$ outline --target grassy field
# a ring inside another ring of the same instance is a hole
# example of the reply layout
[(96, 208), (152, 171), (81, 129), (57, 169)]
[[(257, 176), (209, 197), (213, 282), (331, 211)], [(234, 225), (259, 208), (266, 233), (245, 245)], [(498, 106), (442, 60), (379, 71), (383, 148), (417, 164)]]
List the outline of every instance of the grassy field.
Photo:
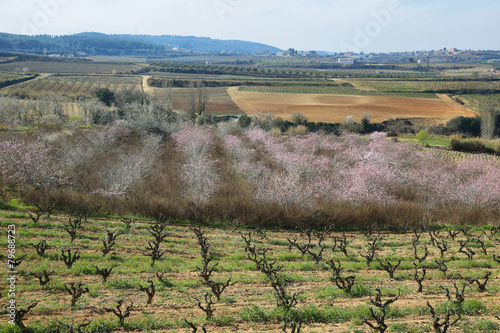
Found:
[[(160, 248), (164, 255), (153, 265), (146, 255), (154, 221), (130, 220), (116, 218), (91, 218), (76, 229), (76, 239), (71, 242), (68, 232), (70, 219), (74, 221), (75, 217), (57, 214), (34, 224), (24, 212), (2, 210), (0, 214), (0, 223), (5, 231), (13, 225), (16, 233), (15, 244), (17, 258), (27, 255), (17, 269), (16, 298), (21, 309), (38, 300), (38, 305), (24, 318), (23, 323), (35, 332), (54, 332), (58, 326), (65, 332), (63, 324), (77, 326), (91, 320), (83, 332), (140, 331), (165, 332), (187, 332), (186, 319), (198, 327), (205, 325), (208, 332), (279, 332), (287, 315), (304, 322), (304, 330), (308, 332), (364, 332), (369, 328), (363, 321), (375, 322), (370, 316), (371, 301), (380, 288), (383, 301), (399, 296), (387, 309), (386, 323), (390, 332), (432, 332), (431, 315), (426, 302), (430, 303), (441, 317), (448, 312), (454, 320), (460, 313), (461, 319), (452, 330), (456, 332), (490, 332), (498, 332), (499, 295), (498, 264), (496, 255), (500, 253), (499, 235), (489, 227), (478, 229), (441, 227), (433, 232), (395, 234), (391, 233), (326, 232), (312, 233), (308, 249), (308, 236), (297, 232), (250, 230), (227, 227), (204, 226), (200, 229), (207, 244), (210, 261), (204, 266), (200, 246), (193, 230), (194, 224), (171, 221), (166, 223)], [(296, 295), (298, 303), (290, 308), (290, 312), (277, 305), (270, 279), (248, 259), (250, 255), (242, 236), (251, 239), (250, 246), (255, 246), (258, 257), (263, 258), (261, 249), (267, 249), (265, 257), (275, 268), (283, 266), (277, 273), (289, 297)], [(212, 295), (213, 318), (207, 320), (206, 313), (197, 305), (198, 299), (202, 308), (208, 308), (205, 296), (210, 290), (200, 275), (207, 274), (203, 267), (211, 268), (217, 263), (208, 280), (228, 285), (218, 300)], [(116, 316), (103, 310), (116, 307), (118, 300), (124, 300), (124, 307), (132, 302), (134, 307), (121, 327)], [(72, 307), (65, 287), (74, 282), (82, 283), (87, 289)], [(61, 251), (66, 249), (79, 250), (80, 258), (69, 269), (63, 261)], [(146, 304), (147, 294), (138, 287), (147, 287), (152, 282), (156, 290), (151, 306)], [(417, 293), (414, 264), (420, 278), (425, 268), (422, 293)], [(105, 284), (95, 270), (114, 267)], [(43, 255), (38, 255), (33, 246), (44, 240), (49, 247)], [(454, 285), (465, 292), (463, 303), (454, 298)], [(475, 279), (482, 283), (488, 272), (492, 273), (483, 291), (479, 291)], [(50, 281), (42, 286), (37, 277), (45, 271), (49, 273)], [(375, 244), (375, 259), (367, 264), (370, 244)], [(3, 249), (2, 260), (6, 261), (7, 241), (5, 236), (0, 243)], [(350, 290), (342, 287), (349, 275), (355, 281)], [(3, 298), (7, 299), (7, 282), (3, 279), (1, 285)], [(385, 265), (397, 265), (392, 279)], [(14, 332), (3, 320), (0, 326), (3, 332)], [(113, 232), (116, 239), (111, 246), (106, 232)], [(111, 247), (110, 253), (103, 255), (104, 243)], [(334, 274), (331, 266), (343, 268), (341, 273)], [(450, 301), (446, 297), (446, 288), (451, 292)], [(468, 240), (461, 253), (457, 250)], [(469, 260), (466, 253), (475, 253)], [(443, 243), (447, 248), (441, 256)], [(299, 247), (306, 250), (303, 256)]]
[(470, 107), (476, 110), (489, 109), (497, 109), (500, 104), (500, 94), (495, 94), (481, 95), (473, 94), (471, 95), (458, 95), (457, 97), (461, 99), (464, 102)]
[(0, 86), (1, 86), (6, 82), (10, 81), (14, 81), (26, 79), (31, 78), (34, 76), (32, 75), (14, 74), (10, 73), (0, 73)]
[[(329, 135), (291, 131), (282, 136), (275, 119), (258, 112), (269, 111), (286, 120), (299, 111), (312, 122), (344, 122), (340, 130), (355, 128), (348, 115), (358, 122), (368, 112), (373, 123), (395, 118), (442, 122), (457, 116), (476, 116), (472, 110), (453, 101), (449, 96), (424, 91), (443, 89), (498, 89), (498, 81), (372, 81), (366, 78), (382, 69), (351, 69), (351, 75), (367, 75), (360, 81), (348, 80), (356, 87), (334, 86), (317, 72), (285, 70), (272, 77), (273, 62), (257, 74), (269, 78), (269, 86), (182, 88), (155, 88), (148, 85), (149, 75), (114, 75), (110, 72), (142, 69), (142, 64), (47, 62), (0, 63), (0, 68), (22, 67), (45, 73), (72, 71), (71, 75), (48, 75), (1, 89), (0, 94), (23, 96), (27, 99), (2, 98), (0, 144), (0, 226), (7, 236), (0, 239), (0, 258), (16, 278), (13, 284), (4, 273), (0, 288), (5, 305), (1, 310), (0, 333), (113, 332), (319, 332), (355, 332), (384, 331), (406, 333), (449, 332), (453, 333), (500, 332), (500, 167), (498, 156), (448, 151), (451, 137), (431, 137), (427, 144), (441, 148), (422, 148), (415, 136), (400, 136), (391, 141), (385, 133)], [(162, 103), (168, 99), (176, 111), (190, 109), (199, 92), (205, 94), (207, 114), (256, 114), (252, 127), (242, 128), (235, 122), (196, 127), (191, 120), (183, 122)], [(125, 105), (119, 122), (112, 122), (118, 109), (98, 105), (87, 119), (66, 119), (65, 115), (80, 116), (83, 107), (100, 87), (116, 93), (125, 91), (144, 92), (153, 103)], [(169, 67), (173, 75), (184, 75), (192, 82), (205, 77), (257, 80), (246, 66), (212, 66), (183, 64)], [(465, 104), (478, 108), (498, 105), (498, 95), (459, 95)], [(18, 314), (27, 311), (16, 323), (30, 329), (22, 330), (8, 323), (8, 302), (15, 298)], [(51, 101), (38, 98), (50, 95), (62, 97)], [(282, 62), (283, 67), (303, 64)], [(457, 70), (476, 70), (472, 65)], [(345, 73), (341, 67), (330, 72)]]
[(10, 56), (12, 57), (6, 56), (0, 56), (0, 63), (2, 63), (14, 60), (18, 57), (15, 56)]
[[(449, 147), (451, 141), (450, 137), (446, 136), (429, 136), (429, 137), (426, 141), (426, 145), (430, 146), (431, 147)], [(403, 142), (408, 142), (417, 144), (421, 144), (415, 135), (402, 135), (398, 136), (397, 140)]]

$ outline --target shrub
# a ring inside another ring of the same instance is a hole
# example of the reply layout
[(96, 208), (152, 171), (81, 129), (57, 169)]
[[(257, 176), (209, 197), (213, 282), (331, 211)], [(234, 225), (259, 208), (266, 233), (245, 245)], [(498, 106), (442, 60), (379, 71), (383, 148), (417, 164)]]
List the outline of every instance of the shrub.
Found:
[(416, 136), (417, 140), (424, 146), (425, 146), (429, 138), (429, 132), (425, 129), (423, 129), (419, 131), (419, 132)]
[(286, 133), (289, 135), (305, 135), (308, 133), (308, 129), (306, 126), (302, 125), (297, 125), (297, 126), (289, 128)]
[(83, 112), (84, 117), (90, 124), (99, 125), (103, 125), (110, 124), (115, 121), (117, 117), (113, 111), (107, 106), (103, 103), (98, 101), (89, 101), (81, 104), (81, 109)]
[(107, 88), (100, 88), (95, 91), (94, 94), (97, 98), (100, 101), (109, 107), (114, 101), (115, 97), (114, 98), (114, 93)]
[(307, 123), (308, 121), (307, 117), (304, 115), (300, 113), (293, 113), (291, 117), (291, 121), (296, 125), (303, 125)]
[(460, 116), (451, 119), (446, 123), (446, 127), (453, 132), (460, 133), (474, 137), (479, 137), (481, 134), (481, 121), (480, 117), (468, 117)]
[(124, 117), (127, 121), (128, 125), (136, 129), (140, 132), (158, 134), (165, 136), (169, 135), (177, 131), (179, 124), (179, 115), (173, 111), (172, 105), (168, 102), (162, 103), (156, 100), (152, 100), (152, 101), (140, 104), (135, 102), (124, 107), (123, 112)]
[(273, 127), (270, 131), (269, 129), (269, 134), (272, 136), (277, 137), (281, 136), (283, 134), (281, 129), (278, 127)]
[(453, 136), (451, 139), (451, 146), (452, 150), (471, 153), (483, 153), (494, 154), (496, 153), (495, 149), (490, 146), (487, 141), (479, 139), (463, 139), (458, 136)]
[(245, 115), (240, 116), (238, 120), (238, 124), (241, 128), (245, 128), (249, 127), (252, 121), (252, 120), (248, 115), (244, 114)]

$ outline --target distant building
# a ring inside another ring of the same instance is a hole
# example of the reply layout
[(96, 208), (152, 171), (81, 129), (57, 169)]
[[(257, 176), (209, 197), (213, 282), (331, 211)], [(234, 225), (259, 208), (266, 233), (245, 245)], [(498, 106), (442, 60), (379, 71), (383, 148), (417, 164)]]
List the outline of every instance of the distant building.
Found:
[(338, 61), (339, 64), (347, 65), (351, 65), (354, 64), (355, 60), (352, 58), (339, 58)]
[(174, 52), (188, 52), (192, 51), (190, 49), (186, 49), (182, 47), (175, 46), (170, 49)]
[(267, 50), (262, 51), (261, 53), (257, 53), (255, 54), (256, 56), (267, 57), (271, 56), (271, 51)]
[(450, 52), (453, 53), (455, 53), (461, 51), (456, 48), (452, 47), (451, 49), (450, 47)]

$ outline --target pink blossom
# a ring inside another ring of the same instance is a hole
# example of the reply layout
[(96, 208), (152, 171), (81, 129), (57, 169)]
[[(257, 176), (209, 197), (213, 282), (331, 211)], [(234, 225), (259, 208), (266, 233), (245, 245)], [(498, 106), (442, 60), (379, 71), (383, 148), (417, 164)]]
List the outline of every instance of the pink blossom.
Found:
[(186, 160), (181, 167), (181, 178), (184, 183), (184, 195), (189, 199), (195, 202), (206, 202), (214, 193), (218, 187), (218, 178), (215, 162), (211, 157), (209, 153), (214, 139), (212, 131), (204, 127), (187, 124), (182, 127), (180, 131), (174, 134), (173, 137), (179, 150), (183, 152)]
[(49, 189), (58, 188), (71, 183), (66, 173), (62, 170), (53, 157), (53, 149), (40, 143), (27, 143), (23, 141), (18, 142), (12, 141), (0, 141), (0, 164), (2, 175), (7, 179), (16, 183), (33, 187), (37, 189)]

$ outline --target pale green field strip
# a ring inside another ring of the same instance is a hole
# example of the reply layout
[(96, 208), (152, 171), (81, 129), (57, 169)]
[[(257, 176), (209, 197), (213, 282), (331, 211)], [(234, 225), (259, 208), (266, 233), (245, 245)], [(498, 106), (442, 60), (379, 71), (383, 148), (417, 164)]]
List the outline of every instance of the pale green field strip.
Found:
[(391, 92), (377, 91), (359, 90), (354, 88), (337, 86), (275, 86), (271, 87), (265, 86), (260, 86), (246, 87), (239, 87), (239, 91), (259, 92), (266, 93), (288, 93), (319, 94), (348, 95), (373, 96), (388, 97), (424, 98), (431, 99), (437, 99), (439, 98), (435, 93), (412, 92)]
[(378, 91), (395, 92), (420, 92), (446, 90), (459, 90), (463, 89), (472, 90), (496, 90), (500, 89), (500, 81), (434, 81), (418, 80), (414, 81), (400, 80), (396, 81), (390, 80), (391, 81), (368, 80), (353, 80), (349, 82), (358, 88)]

